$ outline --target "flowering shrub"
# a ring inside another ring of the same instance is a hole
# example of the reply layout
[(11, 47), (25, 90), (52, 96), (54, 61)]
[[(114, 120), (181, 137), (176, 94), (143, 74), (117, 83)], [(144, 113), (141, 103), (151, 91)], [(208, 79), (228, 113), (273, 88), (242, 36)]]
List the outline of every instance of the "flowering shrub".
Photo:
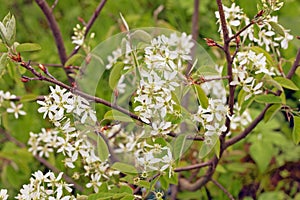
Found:
[[(31, 82), (46, 82), (51, 84), (48, 95), (21, 94), (0, 90), (1, 127), (0, 131), (9, 142), (1, 147), (0, 158), (4, 160), (3, 177), (8, 176), (11, 183), (14, 171), (23, 175), (17, 183), (18, 188), (6, 187), (10, 189), (20, 189), (14, 198), (22, 199), (187, 199), (192, 195), (206, 199), (222, 197), (221, 190), (230, 199), (246, 197), (272, 199), (272, 196), (299, 198), (299, 183), (290, 181), (294, 188), (288, 190), (269, 188), (262, 177), (287, 163), (299, 163), (300, 119), (297, 103), (290, 103), (299, 89), (299, 73), (300, 51), (298, 50), (295, 61), (282, 58), (294, 36), (279, 23), (276, 14), (284, 5), (280, 0), (260, 0), (256, 15), (252, 18), (246, 15), (241, 7), (234, 3), (228, 6), (217, 0), (216, 22), (220, 39), (205, 38), (206, 46), (223, 55), (215, 62), (197, 42), (197, 36), (159, 28), (131, 29), (122, 14), (119, 24), (123, 32), (101, 43), (91, 51), (95, 35), (89, 31), (107, 1), (101, 1), (91, 19), (86, 23), (80, 18), (83, 25), (76, 24), (71, 40), (75, 46), (70, 56), (66, 55), (63, 39), (52, 11), (58, 2), (54, 3), (51, 9), (44, 0), (35, 0), (47, 19), (53, 33), (61, 63), (60, 67), (68, 77), (66, 81), (46, 64), (40, 64), (26, 59), (41, 47), (35, 43), (17, 43), (16, 38), (16, 19), (9, 12), (0, 23), (1, 46), (0, 73), (4, 80), (7, 73), (17, 83), (16, 88), (26, 87), (26, 94), (31, 92)], [(22, 144), (11, 130), (9, 119), (17, 123), (32, 116), (34, 111), (39, 114), (34, 116), (40, 118), (45, 125), (39, 130), (33, 126), (26, 137), (27, 144)], [(285, 133), (274, 121), (276, 115), (282, 121), (292, 122)], [(7, 189), (0, 189), (0, 199), (8, 199)], [(195, 0), (193, 19), (197, 18), (199, 1)], [(257, 188), (253, 194), (243, 192), (251, 187)], [(193, 33), (197, 32), (197, 22), (193, 21)], [(154, 13), (156, 18), (163, 7), (160, 6)], [(235, 179), (240, 175), (246, 178), (239, 182)], [(272, 123), (269, 128), (263, 127), (262, 123)], [(228, 180), (238, 185), (233, 187)], [(27, 108), (28, 104), (33, 105), (32, 109)], [(246, 181), (255, 180), (250, 184)], [(38, 160), (39, 165), (32, 160)]]

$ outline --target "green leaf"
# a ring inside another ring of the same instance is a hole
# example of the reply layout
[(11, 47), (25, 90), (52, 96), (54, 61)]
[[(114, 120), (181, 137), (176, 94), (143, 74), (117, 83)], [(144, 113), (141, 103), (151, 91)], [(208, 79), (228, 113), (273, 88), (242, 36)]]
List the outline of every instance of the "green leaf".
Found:
[(81, 58), (83, 58), (85, 57), (81, 54), (75, 54), (71, 57), (70, 57), (64, 65), (64, 67), (70, 66), (74, 64), (75, 62)]
[(258, 166), (259, 171), (262, 173), (267, 169), (271, 160), (273, 156), (274, 149), (272, 144), (270, 143), (263, 142), (262, 140), (258, 140), (250, 146), (250, 154), (253, 159)]
[(41, 46), (39, 44), (35, 43), (21, 43), (23, 44), (19, 44), (16, 48), (16, 51), (19, 52), (25, 52), (34, 51), (41, 50)]
[(292, 80), (282, 77), (275, 77), (274, 80), (282, 86), (282, 87), (293, 90), (297, 90), (296, 91), (300, 89), (292, 82)]
[(28, 94), (21, 96), (20, 102), (24, 102), (33, 101), (37, 99), (38, 95), (34, 94)]
[(202, 107), (206, 109), (208, 106), (208, 98), (205, 93), (201, 87), (201, 86), (198, 85), (194, 85), (195, 90), (199, 101)]
[(180, 159), (187, 150), (188, 150), (192, 143), (192, 140), (187, 140), (187, 135), (182, 135), (184, 134), (180, 135), (175, 139), (173, 150), (173, 155), (175, 160), (180, 160)]
[(107, 145), (105, 141), (100, 134), (99, 136), (98, 134), (97, 141), (97, 149), (98, 155), (101, 161), (103, 162), (107, 160), (109, 156), (109, 150)]
[(130, 187), (126, 185), (123, 185), (119, 187), (115, 187), (111, 190), (109, 191), (116, 193), (122, 193), (133, 194), (133, 191), (131, 187), (130, 189)]
[(272, 21), (267, 22), (270, 24), (274, 31), (284, 37), (285, 37), (285, 33), (283, 27), (277, 23)]
[(296, 116), (293, 117), (294, 124), (292, 136), (293, 140), (295, 144), (299, 144), (300, 140), (300, 117)]
[(280, 97), (278, 96), (276, 96), (272, 94), (269, 94), (265, 95), (260, 95), (256, 96), (254, 100), (259, 103), (267, 103), (271, 104), (272, 103), (282, 103), (282, 101)]
[(121, 62), (117, 62), (113, 67), (110, 73), (109, 80), (109, 86), (114, 90), (118, 83), (120, 78), (121, 78), (122, 74), (122, 70), (123, 70), (125, 64)]
[(111, 167), (111, 168), (119, 171), (126, 174), (138, 174), (138, 173), (137, 169), (133, 166), (128, 164), (119, 162), (115, 162)]
[(199, 158), (201, 159), (208, 155), (217, 143), (218, 138), (219, 139), (217, 135), (214, 135), (210, 137), (210, 141), (211, 140), (208, 144), (208, 142), (203, 142), (203, 143), (200, 150), (199, 154)]
[(215, 154), (219, 159), (220, 154), (221, 144), (219, 139), (216, 140), (216, 145), (214, 147)]
[(16, 30), (16, 23), (15, 18), (12, 14), (10, 18), (7, 22), (6, 25), (6, 40), (9, 46), (10, 46), (15, 42)]
[(4, 44), (0, 42), (0, 52), (7, 52), (8, 50), (5, 44)]
[[(214, 66), (201, 66), (196, 72), (197, 76), (199, 75), (204, 76), (208, 76), (215, 75), (220, 76), (220, 73), (216, 70)], [(199, 78), (198, 76), (197, 78)]]
[(275, 114), (280, 110), (281, 106), (281, 104), (275, 104), (271, 106), (270, 106), (266, 112), (264, 116), (264, 122), (266, 123), (271, 119), (272, 119)]
[(7, 53), (3, 53), (0, 58), (0, 78), (7, 65), (8, 60), (7, 57)]
[(115, 120), (125, 122), (133, 122), (133, 119), (127, 115), (118, 111), (114, 110), (109, 110), (111, 111), (106, 112), (104, 116), (104, 119), (113, 120)]
[(139, 42), (143, 42), (150, 43), (152, 39), (152, 36), (148, 33), (145, 31), (141, 30), (138, 30), (134, 31), (133, 34), (132, 32), (130, 36), (132, 41), (133, 39), (135, 42), (135, 40)]

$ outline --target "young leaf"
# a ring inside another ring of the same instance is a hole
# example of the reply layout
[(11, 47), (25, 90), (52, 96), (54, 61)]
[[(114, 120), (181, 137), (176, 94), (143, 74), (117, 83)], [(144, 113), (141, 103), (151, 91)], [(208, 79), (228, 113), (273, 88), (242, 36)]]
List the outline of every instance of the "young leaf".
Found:
[(273, 156), (274, 149), (272, 143), (268, 143), (261, 141), (263, 140), (258, 140), (250, 146), (250, 154), (253, 159), (257, 165), (260, 172), (263, 173), (268, 167), (271, 160)]
[(219, 139), (217, 135), (214, 135), (210, 137), (210, 141), (211, 140), (208, 144), (208, 142), (203, 142), (203, 143), (200, 150), (199, 154), (199, 158), (201, 159), (208, 155), (214, 147), (216, 144), (218, 139)]
[(266, 123), (271, 119), (272, 119), (273, 116), (280, 110), (281, 106), (281, 104), (275, 104), (271, 106), (270, 106), (266, 112), (264, 116), (264, 122)]
[(297, 90), (296, 91), (300, 89), (289, 79), (282, 77), (275, 77), (274, 80), (282, 86), (282, 87), (293, 90)]
[(107, 160), (109, 156), (109, 151), (108, 147), (106, 143), (102, 137), (102, 136), (99, 135), (97, 138), (97, 149), (98, 155), (101, 161), (103, 162)]
[[(8, 50), (5, 44), (4, 44), (0, 42), (0, 52), (7, 52)], [(1, 23), (1, 22), (0, 21), (0, 23)]]
[(206, 109), (208, 106), (208, 99), (205, 93), (201, 87), (202, 86), (196, 85), (194, 85), (195, 90), (199, 101), (202, 107)]
[(273, 94), (268, 94), (266, 95), (260, 95), (256, 96), (254, 100), (259, 103), (282, 103), (282, 101), (280, 97), (279, 96), (271, 95)]
[(294, 120), (294, 124), (292, 136), (293, 140), (295, 144), (299, 144), (300, 140), (300, 117), (296, 116), (294, 116), (293, 119)]
[(69, 66), (73, 64), (79, 59), (85, 57), (81, 54), (76, 54), (74, 55), (68, 59), (66, 63), (63, 65), (66, 66), (64, 67)]
[(109, 86), (114, 90), (118, 83), (120, 78), (121, 78), (123, 67), (124, 69), (124, 63), (120, 62), (117, 62), (113, 67), (110, 73), (109, 80)]
[(114, 110), (109, 110), (111, 111), (106, 112), (104, 116), (104, 119), (113, 120), (115, 120), (125, 122), (133, 122), (132, 118), (131, 118), (128, 116), (118, 111)]
[(111, 168), (119, 171), (126, 174), (138, 174), (138, 173), (137, 169), (133, 166), (128, 164), (119, 162), (115, 162), (111, 167)]
[(175, 159), (180, 159), (187, 150), (191, 145), (192, 144), (192, 140), (187, 140), (187, 135), (179, 135), (176, 139), (174, 143), (173, 154)]
[(278, 23), (271, 21), (267, 22), (270, 24), (274, 31), (284, 37), (285, 37), (285, 33), (283, 27), (278, 24)]
[(16, 51), (19, 52), (35, 51), (40, 50), (41, 48), (41, 46), (39, 44), (35, 43), (21, 43), (23, 44), (19, 44), (16, 48)]

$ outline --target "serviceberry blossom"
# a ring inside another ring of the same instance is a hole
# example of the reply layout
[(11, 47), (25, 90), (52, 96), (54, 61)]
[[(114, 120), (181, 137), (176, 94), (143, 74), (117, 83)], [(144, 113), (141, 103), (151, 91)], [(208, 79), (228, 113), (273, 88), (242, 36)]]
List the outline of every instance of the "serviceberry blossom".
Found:
[(51, 93), (47, 96), (46, 96), (44, 101), (38, 101), (36, 102), (42, 106), (38, 110), (39, 113), (44, 113), (43, 117), (45, 118), (48, 117), (53, 123), (54, 121), (55, 126), (60, 126), (65, 118), (65, 114), (72, 113), (80, 117), (80, 123), (85, 123), (87, 119), (91, 119), (93, 122), (97, 122), (96, 113), (90, 106), (89, 102), (85, 99), (79, 96), (73, 94), (65, 89), (61, 89), (57, 84), (55, 87), (50, 86)]
[[(278, 24), (278, 16), (271, 16), (271, 12), (279, 10), (283, 6), (283, 2), (277, 1), (262, 0), (263, 9), (267, 15), (252, 26), (249, 27), (244, 31), (240, 34), (243, 44), (247, 39), (252, 42), (252, 45), (257, 45), (265, 48), (266, 51), (271, 51), (280, 55), (279, 46), (283, 49), (288, 49), (288, 42), (293, 39), (293, 36), (289, 34), (290, 30), (286, 30), (282, 25)], [(249, 19), (240, 7), (233, 3), (230, 8), (223, 5), (225, 17), (227, 21), (227, 28), (229, 33), (229, 37), (233, 36), (236, 33), (243, 27), (250, 23), (251, 20)], [(218, 11), (215, 13), (219, 27), (219, 31), (222, 35), (222, 31), (219, 13)], [(274, 29), (272, 25), (274, 23), (281, 29), (283, 33), (277, 33)], [(258, 27), (259, 31), (255, 31), (255, 26)]]
[(1, 189), (0, 192), (0, 199), (3, 200), (7, 200), (9, 196), (8, 197), (7, 190), (8, 189)]
[(86, 27), (82, 27), (78, 24), (77, 23), (76, 27), (73, 28), (74, 34), (71, 38), (72, 39), (72, 43), (76, 44), (78, 46), (82, 46), (84, 42), (85, 37)]
[(10, 93), (9, 91), (5, 92), (1, 90), (0, 91), (0, 106), (2, 106), (2, 104), (4, 101), (5, 100), (10, 100), (16, 98), (16, 95)]
[(20, 109), (23, 107), (23, 104), (21, 104), (15, 105), (15, 104), (14, 102), (10, 102), (10, 106), (12, 107), (8, 108), (7, 107), (7, 112), (9, 113), (13, 113), (16, 119), (18, 119), (19, 115), (26, 115), (26, 112)]
[(30, 183), (28, 184), (23, 185), (23, 188), (21, 189), (19, 194), (15, 198), (20, 200), (37, 199), (59, 199), (68, 200), (77, 199), (72, 195), (69, 194), (72, 192), (72, 187), (71, 189), (72, 184), (68, 184), (62, 180), (62, 177), (63, 173), (61, 173), (56, 177), (54, 173), (50, 171), (45, 174), (44, 174), (40, 171), (38, 171), (34, 173), (30, 179)]

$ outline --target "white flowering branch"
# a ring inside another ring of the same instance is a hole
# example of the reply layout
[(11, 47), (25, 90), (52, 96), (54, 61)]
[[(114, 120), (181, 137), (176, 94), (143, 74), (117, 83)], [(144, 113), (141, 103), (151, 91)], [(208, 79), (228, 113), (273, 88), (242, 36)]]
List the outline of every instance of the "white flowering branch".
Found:
[[(37, 155), (34, 155), (35, 159), (37, 160), (43, 165), (52, 171), (56, 173), (60, 173), (60, 170), (56, 168), (56, 167), (52, 165), (45, 159)], [(0, 131), (7, 139), (15, 144), (19, 147), (22, 148), (26, 148), (26, 145), (13, 137), (9, 133), (2, 129), (0, 129)], [(77, 190), (81, 192), (83, 191), (83, 187), (77, 183), (70, 177), (64, 173), (63, 176), (63, 177), (68, 183), (73, 184), (73, 187)]]

